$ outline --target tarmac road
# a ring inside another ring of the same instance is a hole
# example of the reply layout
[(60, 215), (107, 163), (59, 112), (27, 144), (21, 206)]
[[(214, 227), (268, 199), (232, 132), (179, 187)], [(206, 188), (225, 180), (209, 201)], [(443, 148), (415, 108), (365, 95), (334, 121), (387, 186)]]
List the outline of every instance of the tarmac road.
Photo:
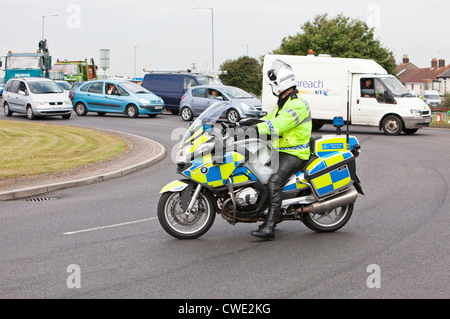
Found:
[[(160, 298), (164, 299), (217, 298), (287, 299), (314, 298), (450, 298), (448, 269), (450, 262), (449, 234), (450, 216), (450, 200), (449, 196), (450, 174), (449, 130), (426, 128), (411, 136), (402, 135), (393, 137), (384, 135), (374, 128), (350, 127), (362, 144), (362, 155), (357, 159), (358, 173), (366, 195), (358, 198), (352, 218), (342, 230), (331, 234), (315, 234), (299, 222), (284, 222), (278, 226), (275, 242), (264, 242), (248, 235), (257, 224), (243, 224), (232, 226), (218, 216), (211, 230), (199, 239), (186, 241), (176, 240), (164, 232), (155, 218), (160, 189), (168, 182), (178, 178), (169, 153), (177, 141), (171, 138), (173, 130), (187, 125), (178, 116), (164, 115), (154, 119), (144, 118), (131, 119), (115, 116), (98, 117), (94, 115), (80, 118), (75, 115), (69, 121), (55, 120), (40, 120), (45, 122), (111, 129), (145, 137), (158, 142), (166, 148), (166, 158), (152, 166), (126, 176), (94, 184), (56, 191), (43, 195), (44, 201), (17, 200), (0, 202), (0, 233), (1, 251), (0, 268), (0, 298)], [(326, 125), (317, 135), (335, 132)], [(78, 270), (80, 282), (72, 281), (74, 269)], [(13, 120), (27, 121), (23, 117), (13, 116)], [(81, 288), (69, 288), (77, 283)], [(0, 119), (5, 119), (1, 109)]]

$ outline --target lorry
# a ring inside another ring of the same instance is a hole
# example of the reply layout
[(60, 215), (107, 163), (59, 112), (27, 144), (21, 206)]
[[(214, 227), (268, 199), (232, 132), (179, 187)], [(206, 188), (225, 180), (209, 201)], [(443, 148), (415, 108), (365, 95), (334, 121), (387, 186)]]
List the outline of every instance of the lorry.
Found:
[[(10, 50), (4, 58), (4, 69), (5, 73), (4, 80), (4, 84), (10, 79), (16, 77), (44, 77), (48, 78), (51, 67), (51, 57), (49, 53), (46, 40), (39, 41), (39, 49), (34, 53), (16, 53)], [(0, 61), (0, 67), (3, 67), (3, 61)]]
[(66, 60), (60, 61), (59, 58), (53, 67), (52, 66), (52, 71), (59, 80), (67, 81), (71, 83), (89, 81), (98, 79), (97, 68), (93, 59), (91, 57), (90, 64), (88, 62), (86, 58), (84, 61), (70, 61)]
[[(337, 58), (326, 55), (318, 55), (298, 56), (269, 54), (264, 57), (263, 74), (267, 74), (275, 60), (279, 59), (290, 65), (297, 79), (297, 88), (301, 96), (308, 102), (312, 117), (313, 130), (318, 130), (325, 124), (332, 124), (334, 117), (342, 117), (350, 125), (359, 125), (376, 126), (386, 134), (391, 135), (399, 135), (402, 131), (406, 134), (415, 134), (419, 128), (428, 126), (431, 122), (431, 110), (421, 99), (412, 96), (396, 77), (388, 74), (386, 70), (373, 60), (349, 58)], [(276, 105), (277, 100), (268, 84), (264, 80), (262, 98), (263, 110), (269, 111)]]

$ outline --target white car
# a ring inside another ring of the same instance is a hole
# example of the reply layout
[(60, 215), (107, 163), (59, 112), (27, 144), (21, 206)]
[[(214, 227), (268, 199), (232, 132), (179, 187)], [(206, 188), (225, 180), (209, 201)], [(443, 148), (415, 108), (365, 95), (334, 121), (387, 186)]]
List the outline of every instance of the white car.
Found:
[(73, 108), (72, 103), (66, 92), (52, 80), (47, 78), (32, 77), (26, 78), (14, 78), (9, 80), (5, 86), (3, 96), (3, 102), (4, 112), (6, 116), (10, 116), (14, 113), (19, 113), (26, 114), (28, 119), (32, 120), (39, 116), (62, 116), (63, 119), (70, 119)]

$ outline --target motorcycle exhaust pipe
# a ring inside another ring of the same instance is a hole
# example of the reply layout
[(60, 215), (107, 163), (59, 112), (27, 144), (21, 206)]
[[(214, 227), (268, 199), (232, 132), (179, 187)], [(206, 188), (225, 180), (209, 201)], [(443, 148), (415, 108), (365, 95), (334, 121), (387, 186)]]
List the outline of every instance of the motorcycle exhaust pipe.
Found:
[(317, 202), (298, 209), (297, 212), (300, 213), (320, 213), (334, 209), (340, 207), (352, 204), (356, 202), (357, 196), (357, 190), (351, 189), (334, 197), (327, 199), (323, 202)]

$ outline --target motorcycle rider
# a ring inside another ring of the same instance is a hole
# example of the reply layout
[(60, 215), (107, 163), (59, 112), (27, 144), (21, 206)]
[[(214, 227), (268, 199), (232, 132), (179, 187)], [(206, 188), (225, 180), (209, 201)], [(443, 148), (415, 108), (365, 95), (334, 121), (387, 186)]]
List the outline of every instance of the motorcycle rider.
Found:
[(273, 94), (278, 97), (277, 106), (266, 116), (261, 119), (267, 122), (257, 124), (256, 130), (259, 135), (265, 134), (271, 136), (272, 141), (274, 148), (278, 150), (279, 159), (278, 166), (278, 170), (272, 174), (268, 181), (269, 203), (269, 210), (264, 223), (256, 230), (251, 232), (252, 236), (268, 240), (273, 240), (275, 235), (275, 228), (281, 217), (282, 189), (290, 177), (299, 171), (302, 166), (306, 164), (310, 156), (310, 141), (312, 128), (311, 115), (308, 103), (298, 95), (297, 86), (297, 80), (290, 66), (281, 60), (277, 60), (272, 64), (272, 68), (267, 72), (266, 81), (271, 85)]

